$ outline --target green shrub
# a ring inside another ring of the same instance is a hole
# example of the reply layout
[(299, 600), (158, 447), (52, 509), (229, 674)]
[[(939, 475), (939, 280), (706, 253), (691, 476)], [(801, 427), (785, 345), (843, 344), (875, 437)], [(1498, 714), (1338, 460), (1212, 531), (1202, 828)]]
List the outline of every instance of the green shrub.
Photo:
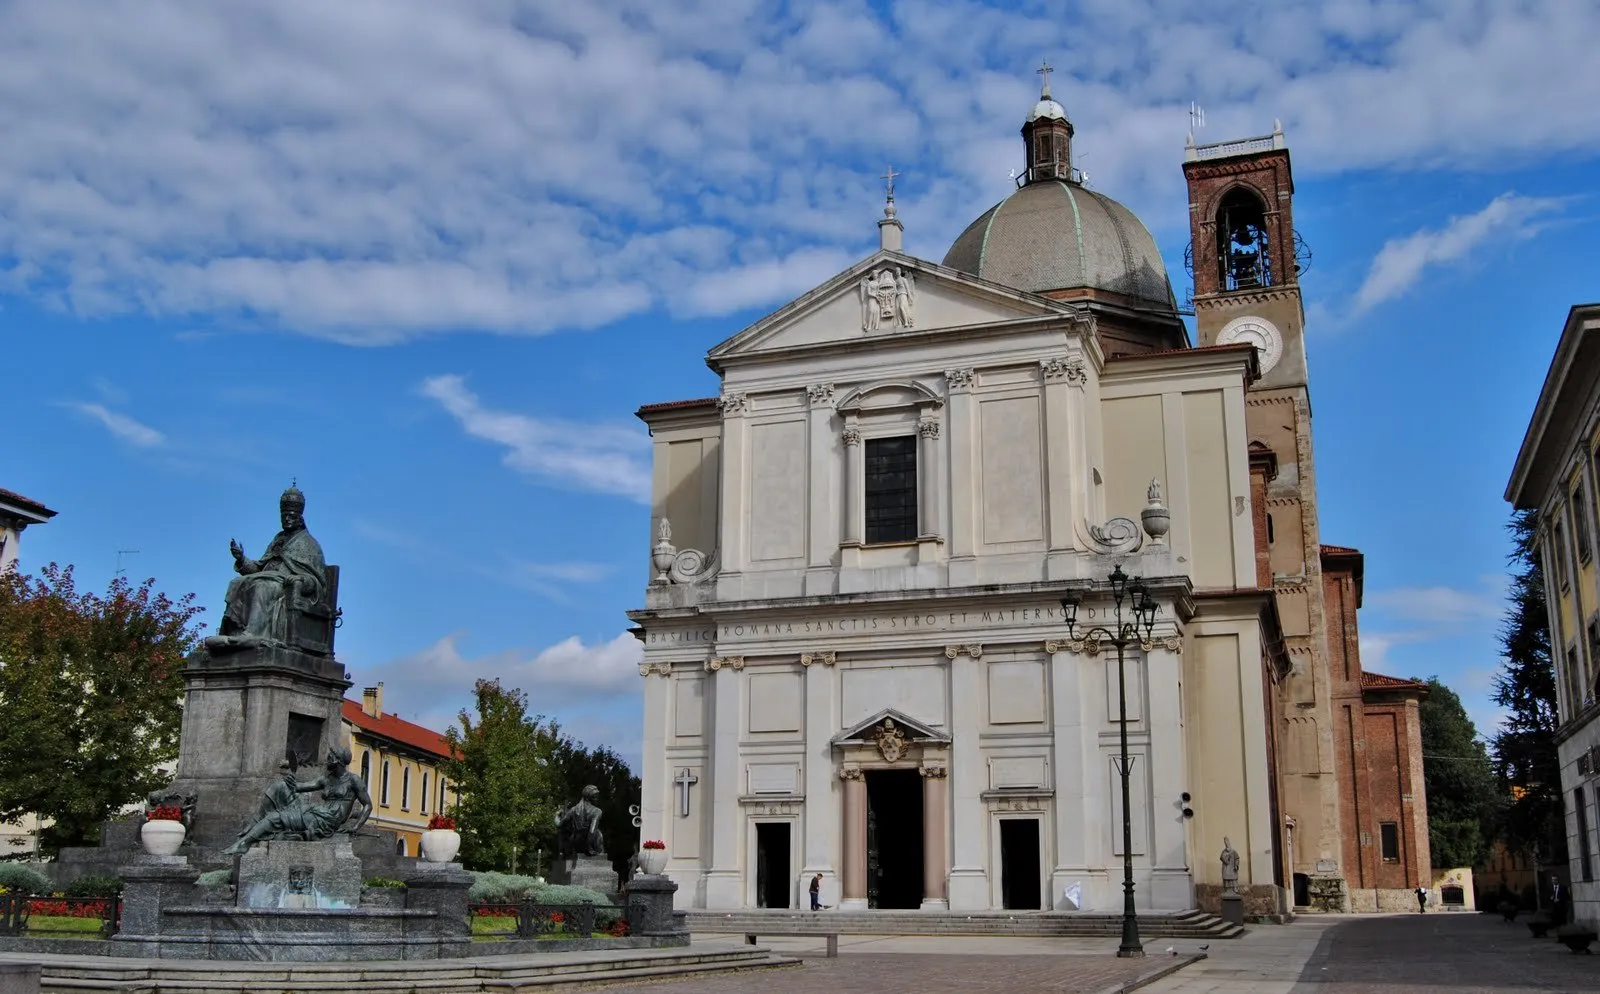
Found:
[(119, 877), (104, 875), (88, 875), (75, 880), (64, 889), (63, 895), (69, 897), (117, 897), (122, 893), (123, 883)]
[(203, 887), (214, 887), (230, 885), (232, 881), (232, 869), (218, 869), (201, 873), (196, 880), (196, 885)]
[(534, 877), (506, 874), (493, 871), (472, 871), (474, 882), (469, 892), (469, 901), (474, 903), (493, 904), (507, 904), (520, 902), (526, 894), (540, 886)]
[(29, 867), (12, 863), (13, 864), (0, 864), (0, 886), (8, 892), (19, 892), (30, 895), (50, 894), (52, 886), (48, 878), (38, 871)]
[(539, 904), (556, 905), (588, 904), (605, 906), (611, 903), (605, 895), (587, 888), (569, 885), (537, 884), (532, 889), (531, 895)]
[(364, 886), (368, 888), (402, 888), (406, 887), (405, 882), (388, 878), (374, 877), (364, 881)]

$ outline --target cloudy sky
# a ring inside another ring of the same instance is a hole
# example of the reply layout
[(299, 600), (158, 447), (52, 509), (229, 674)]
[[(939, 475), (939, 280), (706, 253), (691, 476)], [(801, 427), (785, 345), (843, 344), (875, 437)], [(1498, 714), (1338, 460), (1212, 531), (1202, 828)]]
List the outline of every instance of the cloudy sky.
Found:
[(276, 494), (297, 477), (314, 531), (343, 572), (341, 654), (360, 684), (385, 680), (387, 707), (438, 727), (464, 703), (475, 675), (500, 675), (585, 738), (638, 754), (638, 648), (623, 630), (647, 578), (649, 442), (631, 412), (642, 403), (714, 394), (705, 350), (873, 249), (884, 166), (894, 164), (908, 252), (938, 261), (963, 225), (1007, 193), (1044, 57), (1079, 133), (1074, 148), (1094, 187), (1133, 206), (1159, 239), (1181, 298), (1186, 222), (1180, 162), (1191, 102), (1206, 110), (1200, 142), (1286, 130), (1297, 174), (1296, 220), (1315, 257), (1306, 279), (1323, 539), (1367, 552), (1364, 658), (1369, 669), (1450, 681), (1484, 723), (1504, 586), (1504, 482), (1568, 306), (1600, 298), (1595, 262), (1600, 164), (1600, 7), (1566, 0), (1316, 0), (1278, 4), (1137, 0), (1005, 4), (943, 3), (422, 0), (16, 0), (0, 3), (0, 311), (8, 437), (0, 482), (62, 512), (24, 538), (24, 568), (59, 559), (98, 587), (118, 568), (200, 596), (213, 625), (229, 573), (228, 538), (257, 553), (274, 532)]

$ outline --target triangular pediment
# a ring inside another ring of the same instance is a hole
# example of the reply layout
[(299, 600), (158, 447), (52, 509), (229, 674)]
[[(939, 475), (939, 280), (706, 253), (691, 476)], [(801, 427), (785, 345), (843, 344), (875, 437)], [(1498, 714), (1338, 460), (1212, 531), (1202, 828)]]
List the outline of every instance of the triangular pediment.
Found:
[(720, 359), (922, 336), (947, 329), (969, 328), (1076, 313), (1074, 305), (995, 284), (946, 267), (884, 249), (868, 257), (714, 347), (707, 356), (714, 367)]
[(833, 744), (838, 745), (853, 742), (869, 742), (874, 741), (880, 729), (888, 721), (908, 741), (929, 741), (937, 743), (947, 743), (951, 740), (948, 735), (933, 728), (892, 708), (886, 708), (834, 737)]

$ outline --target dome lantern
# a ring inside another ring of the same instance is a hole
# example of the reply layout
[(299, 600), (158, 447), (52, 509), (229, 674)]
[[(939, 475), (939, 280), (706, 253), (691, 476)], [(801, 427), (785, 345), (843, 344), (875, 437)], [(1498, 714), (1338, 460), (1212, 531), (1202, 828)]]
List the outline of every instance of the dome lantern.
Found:
[(1046, 61), (1036, 72), (1043, 78), (1040, 99), (1028, 116), (1022, 128), (1027, 158), (1027, 169), (1019, 179), (1024, 184), (1056, 179), (1069, 181), (1073, 179), (1071, 164), (1071, 141), (1074, 131), (1063, 107), (1052, 98), (1049, 80), (1053, 68)]

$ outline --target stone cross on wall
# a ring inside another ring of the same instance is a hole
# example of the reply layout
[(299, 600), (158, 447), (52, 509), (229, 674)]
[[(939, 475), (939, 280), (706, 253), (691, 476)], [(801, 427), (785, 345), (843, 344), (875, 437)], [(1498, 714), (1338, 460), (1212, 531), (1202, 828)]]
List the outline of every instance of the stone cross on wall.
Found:
[(694, 776), (690, 769), (686, 768), (680, 771), (674, 782), (679, 789), (680, 811), (680, 817), (688, 817), (690, 813), (690, 788), (698, 782), (698, 777)]

